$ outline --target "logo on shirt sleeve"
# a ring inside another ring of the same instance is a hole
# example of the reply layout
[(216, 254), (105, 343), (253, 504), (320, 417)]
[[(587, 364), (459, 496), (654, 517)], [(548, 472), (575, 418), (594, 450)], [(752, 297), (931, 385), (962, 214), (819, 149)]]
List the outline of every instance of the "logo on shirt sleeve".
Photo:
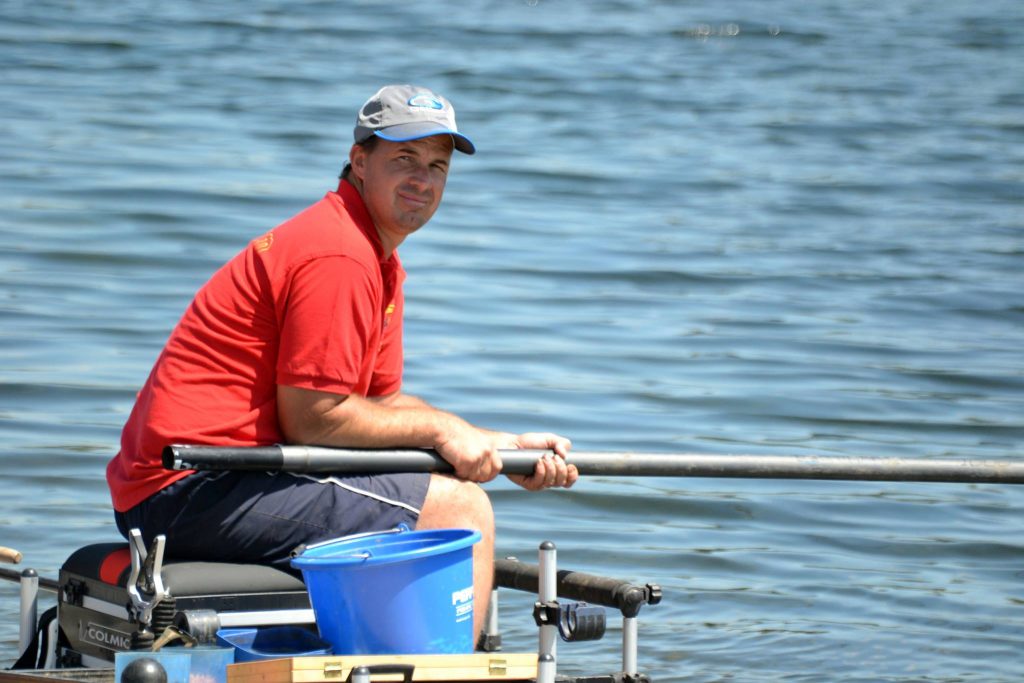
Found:
[(385, 329), (389, 326), (391, 318), (394, 312), (395, 308), (395, 303), (391, 301), (388, 305), (385, 310), (384, 316), (383, 327)]
[(268, 233), (252, 241), (252, 243), (257, 252), (262, 253), (269, 251), (273, 243), (274, 237), (273, 232), (268, 232)]

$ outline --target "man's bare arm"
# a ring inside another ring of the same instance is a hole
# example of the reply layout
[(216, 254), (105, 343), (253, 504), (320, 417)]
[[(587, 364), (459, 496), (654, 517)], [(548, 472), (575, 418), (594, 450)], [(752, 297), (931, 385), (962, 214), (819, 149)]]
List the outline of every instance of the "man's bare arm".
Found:
[(432, 407), (419, 399), (406, 395), (394, 394), (383, 399), (371, 400), (355, 394), (343, 395), (285, 386), (278, 386), (278, 420), (288, 442), (326, 446), (366, 448), (424, 447), (435, 449), (452, 465), (460, 478), (481, 482), (489, 481), (500, 473), (501, 464), (496, 441), (490, 433), (476, 428), (455, 415)]
[(399, 391), (384, 396), (376, 397), (368, 397), (367, 400), (390, 407), (401, 408), (434, 408), (424, 400), (414, 395), (404, 393)]
[(564, 462), (571, 445), (567, 438), (547, 433), (532, 433), (517, 435), (475, 427), (456, 415), (437, 409), (415, 396), (398, 392), (383, 397), (368, 399), (358, 395), (342, 395), (284, 386), (278, 386), (278, 411), (280, 424), (285, 437), (291, 443), (354, 448), (386, 448), (419, 447), (432, 448), (454, 466), (457, 477), (484, 483), (497, 476), (501, 469), (500, 448), (532, 448), (553, 450), (558, 457), (541, 460), (532, 476), (509, 476), (515, 483), (530, 490), (570, 486), (579, 478), (576, 468)]

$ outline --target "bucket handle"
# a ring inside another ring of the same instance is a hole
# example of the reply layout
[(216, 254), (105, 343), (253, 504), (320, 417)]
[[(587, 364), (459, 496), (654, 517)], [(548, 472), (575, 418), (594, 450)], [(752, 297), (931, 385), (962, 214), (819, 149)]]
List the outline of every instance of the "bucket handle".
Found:
[[(410, 530), (409, 526), (402, 522), (395, 527), (384, 531), (371, 531), (353, 535), (321, 541), (310, 545), (302, 546), (291, 553), (294, 557), (300, 555), (306, 550), (311, 550), (323, 546), (334, 543), (340, 540), (354, 540), (376, 535), (402, 533)], [(365, 553), (364, 559), (370, 557), (369, 553)], [(360, 554), (355, 554), (351, 557), (360, 557)]]
[(344, 555), (338, 556), (341, 557), (355, 559), (360, 559), (364, 560), (372, 558), (372, 553), (368, 552), (355, 553)]

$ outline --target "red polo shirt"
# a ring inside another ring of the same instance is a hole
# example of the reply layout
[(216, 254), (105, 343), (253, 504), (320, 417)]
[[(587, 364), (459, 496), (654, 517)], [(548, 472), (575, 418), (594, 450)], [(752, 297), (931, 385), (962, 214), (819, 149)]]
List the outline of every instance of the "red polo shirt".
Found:
[(107, 478), (116, 511), (125, 511), (188, 473), (163, 470), (160, 455), (166, 444), (179, 443), (249, 446), (274, 444), (285, 440), (278, 425), (276, 391), (278, 384), (348, 395), (381, 396), (400, 390), (402, 374), (403, 271), (397, 253), (384, 260), (379, 238), (359, 193), (344, 180), (339, 189), (247, 246), (204, 284), (172, 333), (138, 398), (122, 433), (120, 453), (108, 463)]

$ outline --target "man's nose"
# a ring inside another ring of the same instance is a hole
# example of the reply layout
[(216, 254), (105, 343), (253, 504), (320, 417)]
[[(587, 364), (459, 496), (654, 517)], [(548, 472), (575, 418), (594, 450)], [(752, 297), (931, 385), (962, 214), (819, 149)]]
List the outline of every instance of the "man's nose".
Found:
[(410, 173), (409, 180), (419, 188), (425, 188), (429, 186), (430, 180), (430, 176), (429, 169), (425, 166), (420, 165), (414, 168)]

